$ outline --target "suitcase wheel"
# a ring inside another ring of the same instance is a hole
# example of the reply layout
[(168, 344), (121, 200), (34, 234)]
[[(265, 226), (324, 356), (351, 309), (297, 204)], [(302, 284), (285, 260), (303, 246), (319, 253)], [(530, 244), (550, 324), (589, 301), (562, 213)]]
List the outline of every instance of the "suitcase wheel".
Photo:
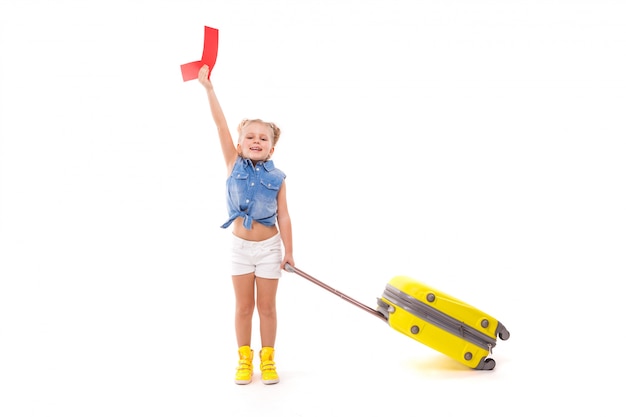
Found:
[(483, 361), (479, 362), (479, 364), (473, 369), (478, 370), (493, 370), (495, 367), (496, 363), (494, 359), (490, 358), (485, 358)]
[(501, 340), (505, 340), (509, 339), (510, 335), (509, 331), (503, 326), (502, 326), (498, 334)]
[(494, 369), (496, 364), (495, 360), (491, 358), (487, 358), (483, 363), (482, 370), (492, 370)]

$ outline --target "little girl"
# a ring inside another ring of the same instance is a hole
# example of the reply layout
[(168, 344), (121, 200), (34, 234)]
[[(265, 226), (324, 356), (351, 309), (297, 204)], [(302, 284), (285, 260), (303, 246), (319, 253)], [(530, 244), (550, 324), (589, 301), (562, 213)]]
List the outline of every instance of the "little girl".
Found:
[(264, 384), (274, 384), (279, 382), (274, 359), (274, 347), (277, 327), (276, 296), (278, 283), (281, 273), (287, 263), (294, 267), (292, 240), (292, 230), (286, 195), (285, 175), (270, 159), (281, 132), (275, 124), (256, 119), (244, 119), (238, 126), (238, 140), (235, 146), (211, 82), (208, 78), (209, 67), (205, 65), (199, 70), (198, 80), (206, 89), (212, 117), (216, 125), (227, 170), (227, 203), (229, 218), (221, 227), (233, 226), (232, 249), (232, 280), (236, 299), (235, 318), (235, 328), (239, 354), (239, 363), (235, 377), (235, 384), (249, 384), (253, 374), (251, 342), (252, 321), (255, 305), (259, 316), (261, 342), (260, 359), (261, 379)]

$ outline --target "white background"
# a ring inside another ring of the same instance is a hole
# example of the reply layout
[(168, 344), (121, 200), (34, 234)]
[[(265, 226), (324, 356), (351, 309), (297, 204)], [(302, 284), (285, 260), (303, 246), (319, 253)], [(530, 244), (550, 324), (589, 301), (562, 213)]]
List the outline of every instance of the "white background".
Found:
[[(0, 1), (0, 416), (284, 416), (477, 415), (518, 413), (623, 415), (623, 316), (625, 221), (626, 7), (621, 1), (595, 0), (561, 1), (347, 1)], [(220, 29), (219, 53), (212, 79), (232, 129), (244, 116), (274, 120), (284, 130), (273, 159), (287, 174), (288, 196), (294, 231), (296, 266), (373, 308), (391, 276), (406, 274), (454, 295), (497, 317), (512, 332), (493, 349), (497, 367), (489, 373), (469, 370), (295, 274), (285, 274), (279, 289), (279, 330), (275, 355), (282, 383), (269, 387), (257, 381), (243, 388), (232, 383), (236, 361), (232, 290), (227, 264), (230, 232), (219, 228), (227, 216), (223, 196), (225, 169), (204, 91), (196, 81), (182, 82), (179, 65), (201, 58), (204, 25)]]

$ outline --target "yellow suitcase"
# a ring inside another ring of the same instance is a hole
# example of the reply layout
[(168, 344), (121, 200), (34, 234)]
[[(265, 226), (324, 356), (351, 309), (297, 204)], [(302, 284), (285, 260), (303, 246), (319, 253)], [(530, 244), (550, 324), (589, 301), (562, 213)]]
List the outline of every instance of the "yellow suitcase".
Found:
[(473, 369), (480, 370), (491, 370), (495, 368), (495, 361), (491, 356), (492, 350), (495, 346), (497, 337), (506, 341), (510, 334), (503, 324), (491, 316), (458, 299), (406, 276), (396, 276), (388, 282), (381, 297), (377, 299), (377, 308), (374, 309), (356, 300), (320, 281), (299, 269), (287, 264), (285, 269), (289, 272), (294, 272), (382, 320), (388, 323), (390, 327), (405, 335), (430, 347)]
[(396, 276), (388, 282), (381, 298), (378, 299), (378, 311), (386, 317), (390, 326), (401, 333), (434, 349), (471, 368), (479, 370), (492, 370), (495, 366), (495, 361), (491, 356), (492, 350), (496, 345), (497, 338), (507, 340), (510, 334), (503, 324), (488, 314), (452, 296), (406, 276)]

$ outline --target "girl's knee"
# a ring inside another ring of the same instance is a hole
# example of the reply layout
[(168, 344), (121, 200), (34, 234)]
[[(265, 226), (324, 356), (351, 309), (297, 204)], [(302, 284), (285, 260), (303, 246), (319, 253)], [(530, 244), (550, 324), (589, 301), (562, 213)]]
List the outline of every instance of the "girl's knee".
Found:
[(275, 318), (276, 316), (276, 307), (275, 303), (259, 303), (257, 307), (257, 308), (259, 315), (268, 318)]
[(238, 303), (236, 307), (236, 314), (241, 317), (245, 317), (252, 316), (254, 312), (255, 304), (253, 303)]

